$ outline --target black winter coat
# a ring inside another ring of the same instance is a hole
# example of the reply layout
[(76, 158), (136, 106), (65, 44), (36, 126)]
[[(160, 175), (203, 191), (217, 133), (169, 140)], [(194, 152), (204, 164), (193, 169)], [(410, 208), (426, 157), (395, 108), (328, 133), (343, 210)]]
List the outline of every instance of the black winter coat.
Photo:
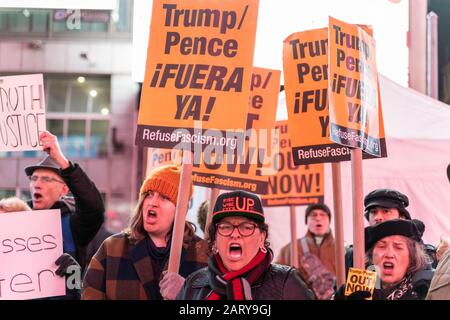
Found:
[[(74, 243), (76, 246), (76, 252), (67, 252), (73, 254), (84, 270), (86, 259), (84, 249), (95, 236), (104, 221), (104, 215), (105, 209), (102, 197), (95, 185), (84, 172), (78, 164), (74, 164), (70, 161), (70, 166), (61, 171), (61, 176), (73, 195), (73, 198), (65, 198), (55, 203), (50, 209), (61, 209), (61, 216), (70, 215), (70, 228)], [(32, 209), (32, 200), (28, 203)]]
[[(260, 279), (255, 282), (251, 287), (253, 300), (314, 300), (314, 296), (300, 277), (297, 270), (295, 268), (283, 265), (271, 264), (267, 271), (263, 275)], [(177, 300), (204, 300), (212, 290), (208, 280), (209, 274), (209, 268), (205, 267), (193, 273), (187, 278), (183, 287), (177, 296)]]

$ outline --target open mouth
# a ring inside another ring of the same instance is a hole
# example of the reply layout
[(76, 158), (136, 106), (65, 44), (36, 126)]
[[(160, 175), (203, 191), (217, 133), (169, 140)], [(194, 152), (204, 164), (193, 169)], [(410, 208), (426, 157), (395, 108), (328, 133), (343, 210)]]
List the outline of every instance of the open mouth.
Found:
[(156, 211), (152, 210), (148, 210), (147, 213), (146, 222), (154, 222), (156, 220), (157, 216), (157, 215)]
[(384, 262), (383, 265), (383, 269), (385, 274), (392, 274), (394, 269), (394, 264), (391, 262)]
[(36, 191), (33, 195), (33, 199), (36, 201), (37, 201), (41, 200), (43, 196), (41, 196), (43, 195), (37, 192)]
[(231, 243), (229, 249), (229, 253), (230, 257), (237, 259), (241, 257), (242, 255), (242, 249), (241, 245), (236, 243)]
[(320, 224), (316, 224), (317, 229), (318, 228), (321, 228), (323, 225), (319, 223)]

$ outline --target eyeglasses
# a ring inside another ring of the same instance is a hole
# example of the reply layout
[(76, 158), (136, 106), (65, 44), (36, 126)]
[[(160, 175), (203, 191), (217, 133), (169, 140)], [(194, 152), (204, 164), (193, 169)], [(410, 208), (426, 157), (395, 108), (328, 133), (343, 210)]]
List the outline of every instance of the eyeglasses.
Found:
[(47, 184), (54, 181), (57, 182), (64, 184), (66, 183), (62, 181), (51, 177), (45, 176), (30, 176), (29, 179), (30, 181), (35, 183), (36, 182), (40, 179), (43, 182)]
[(244, 237), (246, 237), (250, 236), (254, 233), (255, 229), (258, 225), (253, 223), (247, 222), (243, 222), (238, 225), (234, 225), (230, 223), (226, 222), (222, 222), (215, 225), (219, 234), (226, 237), (231, 235), (234, 231), (235, 228), (237, 228), (240, 235)]

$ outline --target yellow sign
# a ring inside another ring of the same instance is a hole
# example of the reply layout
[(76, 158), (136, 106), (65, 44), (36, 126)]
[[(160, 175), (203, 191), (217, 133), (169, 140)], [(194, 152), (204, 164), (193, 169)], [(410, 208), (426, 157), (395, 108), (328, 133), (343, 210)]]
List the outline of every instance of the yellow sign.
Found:
[(208, 152), (209, 147), (204, 149), (203, 160), (199, 161), (194, 160), (192, 179), (194, 184), (207, 187), (233, 190), (237, 189), (249, 191), (260, 194), (266, 194), (268, 182), (267, 168), (271, 175), (273, 156), (278, 150), (274, 144), (274, 129), (281, 71), (254, 67), (252, 72), (251, 89), (247, 118), (245, 140), (236, 140), (233, 150), (229, 148), (223, 155), (219, 156), (219, 152)]
[(275, 206), (304, 205), (314, 203), (323, 203), (324, 199), (324, 163), (295, 166), (293, 162), (291, 151), (291, 144), (287, 121), (277, 121), (276, 127), (279, 131), (279, 142), (280, 150), (274, 162), (276, 174), (269, 177), (268, 191), (266, 195), (261, 195), (262, 201), (264, 206)]
[(367, 291), (371, 293), (371, 297), (365, 300), (372, 300), (373, 293), (377, 280), (377, 276), (376, 272), (354, 268), (350, 268), (348, 273), (347, 280), (345, 287), (345, 291), (344, 296), (348, 296), (354, 292), (359, 291)]
[[(213, 133), (222, 134), (225, 129), (244, 129), (247, 111), (257, 20), (259, 0), (231, 0), (227, 1), (199, 0), (154, 0), (153, 5), (145, 76), (142, 90), (136, 138), (136, 144), (152, 147), (193, 149), (195, 145), (203, 147), (211, 143)], [(227, 148), (225, 142), (222, 147)]]
[(330, 17), (329, 22), (329, 47), (329, 75), (328, 88), (329, 92), (330, 140), (346, 146), (360, 149), (375, 156), (381, 156), (379, 113), (378, 77), (376, 64), (375, 47), (375, 41), (365, 28), (355, 25), (348, 24)]

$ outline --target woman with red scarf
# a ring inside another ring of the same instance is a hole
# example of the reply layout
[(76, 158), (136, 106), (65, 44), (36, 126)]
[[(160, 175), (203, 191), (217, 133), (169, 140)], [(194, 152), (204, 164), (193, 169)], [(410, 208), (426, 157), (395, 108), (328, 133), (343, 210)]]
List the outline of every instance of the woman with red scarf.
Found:
[(208, 266), (193, 273), (187, 278), (183, 287), (177, 296), (177, 300), (310, 300), (315, 298), (299, 275), (296, 269), (285, 265), (272, 264), (273, 254), (267, 241), (268, 233), (268, 226), (264, 221), (264, 214), (260, 199), (252, 193), (241, 191), (232, 191), (218, 196), (212, 215), (212, 222), (209, 228), (209, 244), (212, 254), (209, 259)]

